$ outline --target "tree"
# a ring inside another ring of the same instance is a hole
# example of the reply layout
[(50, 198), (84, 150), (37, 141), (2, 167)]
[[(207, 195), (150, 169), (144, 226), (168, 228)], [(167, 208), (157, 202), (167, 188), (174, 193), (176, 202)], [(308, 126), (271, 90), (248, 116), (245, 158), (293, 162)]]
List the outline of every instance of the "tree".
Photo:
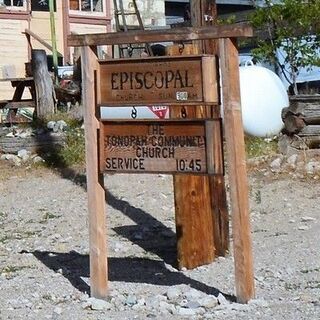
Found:
[[(319, 49), (319, 42), (320, 38), (319, 34), (320, 28), (319, 20), (320, 12), (320, 0), (282, 0), (276, 1), (268, 0), (264, 0), (263, 5), (258, 6), (257, 3), (262, 1), (253, 1), (256, 9), (250, 18), (253, 27), (259, 29), (264, 36), (259, 39), (256, 48), (252, 50), (253, 56), (259, 61), (271, 62), (276, 66), (277, 74), (281, 73), (292, 86), (294, 94), (298, 94), (297, 83), (297, 78), (302, 68), (307, 68), (311, 69), (314, 66), (320, 66)], [(280, 60), (279, 52), (284, 53)]]

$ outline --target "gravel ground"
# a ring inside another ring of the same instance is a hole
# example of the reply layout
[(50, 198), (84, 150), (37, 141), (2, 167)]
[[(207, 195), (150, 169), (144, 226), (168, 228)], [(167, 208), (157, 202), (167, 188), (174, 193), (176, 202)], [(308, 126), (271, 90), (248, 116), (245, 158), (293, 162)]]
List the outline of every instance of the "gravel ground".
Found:
[(320, 226), (319, 207), (320, 185), (318, 180), (294, 175), (272, 173), (265, 168), (249, 172), (250, 197), (256, 288), (256, 298), (245, 306), (228, 300), (234, 293), (234, 276), (232, 252), (226, 258), (218, 258), (214, 263), (191, 270), (178, 271), (175, 267), (175, 233), (172, 176), (156, 175), (111, 175), (106, 177), (105, 184), (108, 188), (107, 216), (110, 293), (109, 301), (102, 301), (89, 298), (88, 241), (88, 225), (86, 195), (84, 177), (71, 171), (65, 172), (40, 168), (36, 169), (9, 167), (4, 161), (0, 161), (0, 307), (0, 319), (73, 319), (119, 319), (320, 319), (320, 247), (319, 234)]

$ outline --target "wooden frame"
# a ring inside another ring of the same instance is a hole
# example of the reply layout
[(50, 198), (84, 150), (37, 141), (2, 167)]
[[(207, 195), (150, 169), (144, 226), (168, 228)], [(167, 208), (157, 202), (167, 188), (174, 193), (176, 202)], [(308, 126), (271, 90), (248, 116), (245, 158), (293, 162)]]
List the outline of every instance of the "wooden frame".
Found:
[[(69, 45), (85, 46), (82, 50), (84, 93), (86, 139), (88, 188), (90, 232), (90, 260), (91, 294), (96, 297), (107, 297), (106, 256), (104, 206), (104, 195), (102, 175), (98, 171), (98, 121), (95, 108), (101, 99), (99, 90), (96, 91), (95, 75), (97, 71), (97, 59), (89, 45), (115, 44), (130, 43), (167, 41), (194, 40), (219, 38), (220, 55), (220, 63), (222, 75), (222, 93), (224, 105), (224, 123), (228, 161), (230, 185), (231, 211), (233, 224), (235, 277), (235, 282), (237, 301), (244, 304), (254, 297), (254, 283), (252, 250), (250, 226), (247, 177), (245, 157), (244, 138), (241, 114), (239, 79), (238, 52), (235, 43), (235, 36), (252, 36), (252, 29), (247, 25), (234, 26), (187, 28), (158, 32), (145, 31), (137, 33), (92, 35), (70, 36), (68, 40)], [(212, 133), (213, 129), (208, 125), (207, 130)], [(209, 158), (214, 158), (215, 154), (210, 154)], [(204, 218), (200, 223), (206, 223)]]

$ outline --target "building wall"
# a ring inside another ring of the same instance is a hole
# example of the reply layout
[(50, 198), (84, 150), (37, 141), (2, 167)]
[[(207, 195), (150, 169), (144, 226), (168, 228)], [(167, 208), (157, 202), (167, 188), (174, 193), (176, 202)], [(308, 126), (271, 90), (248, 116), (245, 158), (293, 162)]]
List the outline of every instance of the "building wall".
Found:
[[(25, 35), (21, 33), (28, 27), (28, 20), (22, 20), (0, 19), (0, 78), (17, 77), (25, 77), (25, 64), (28, 60), (28, 48)], [(13, 92), (10, 82), (0, 82), (0, 99), (11, 99)]]

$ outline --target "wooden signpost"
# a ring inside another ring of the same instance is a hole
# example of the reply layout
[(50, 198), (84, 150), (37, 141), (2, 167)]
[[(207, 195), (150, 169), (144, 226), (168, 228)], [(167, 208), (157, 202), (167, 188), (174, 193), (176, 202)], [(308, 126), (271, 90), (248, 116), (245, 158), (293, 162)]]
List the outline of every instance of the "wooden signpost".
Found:
[[(145, 172), (170, 173), (178, 177), (183, 174), (211, 176), (223, 174), (223, 163), (221, 119), (208, 118), (204, 119), (144, 120), (113, 120), (101, 121), (99, 111), (101, 105), (118, 107), (126, 105), (169, 105), (173, 108), (185, 108), (183, 106), (218, 105), (218, 82), (216, 78), (216, 57), (206, 55), (153, 58), (153, 57), (134, 60), (123, 59), (103, 61), (98, 61), (91, 46), (124, 43), (145, 43), (149, 42), (219, 39), (222, 92), (224, 107), (224, 116), (223, 123), (225, 132), (230, 188), (231, 213), (233, 224), (236, 294), (238, 302), (245, 303), (254, 297), (253, 265), (249, 216), (248, 193), (240, 100), (238, 58), (234, 37), (241, 36), (252, 36), (252, 29), (246, 24), (214, 27), (183, 28), (175, 30), (132, 32), (114, 34), (78, 35), (69, 36), (68, 42), (70, 46), (82, 46), (82, 61), (83, 101), (85, 108), (86, 157), (88, 189), (90, 249), (90, 276), (91, 294), (98, 298), (104, 298), (108, 295), (105, 213), (105, 197), (103, 189), (103, 172), (124, 172), (141, 173)], [(204, 263), (210, 263), (214, 254), (214, 247), (210, 245), (202, 258), (196, 255), (188, 260), (199, 259)], [(208, 225), (213, 222), (204, 215), (192, 218), (198, 225)], [(211, 243), (214, 235), (209, 233), (198, 235)], [(208, 193), (208, 184), (203, 184), (204, 193), (197, 196), (203, 197)], [(206, 200), (203, 198), (195, 204), (198, 206)], [(195, 197), (191, 191), (190, 198)]]
[(177, 57), (162, 57), (138, 59), (122, 59), (119, 62), (117, 59), (100, 62), (100, 80), (101, 104), (110, 106), (137, 105), (153, 105), (156, 101), (156, 105), (185, 104), (199, 105), (199, 103), (206, 103), (215, 104), (219, 101), (213, 86), (217, 85), (213, 77), (216, 68), (214, 56), (179, 56)]
[[(101, 122), (100, 135), (100, 172), (106, 172), (149, 173), (161, 173), (222, 174), (223, 172), (221, 134), (220, 120), (219, 120), (195, 121), (124, 121), (120, 122), (112, 121), (105, 121)], [(214, 135), (216, 132), (220, 135), (215, 139)], [(220, 155), (215, 158), (215, 154)], [(211, 143), (215, 140), (215, 144)]]

